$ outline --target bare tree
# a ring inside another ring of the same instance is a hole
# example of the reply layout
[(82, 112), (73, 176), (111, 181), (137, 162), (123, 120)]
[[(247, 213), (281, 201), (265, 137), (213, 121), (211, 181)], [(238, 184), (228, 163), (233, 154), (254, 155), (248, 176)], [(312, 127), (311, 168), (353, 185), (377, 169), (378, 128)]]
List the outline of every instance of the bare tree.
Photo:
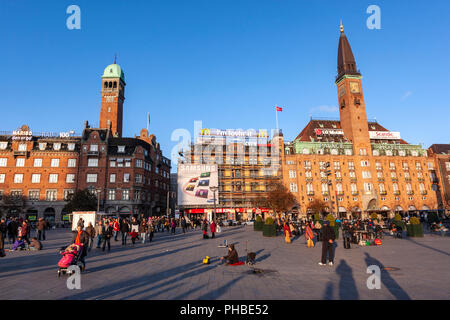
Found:
[(289, 211), (296, 203), (294, 195), (280, 182), (274, 182), (268, 185), (269, 191), (267, 195), (267, 201), (266, 199), (268, 205), (275, 213), (279, 213)]

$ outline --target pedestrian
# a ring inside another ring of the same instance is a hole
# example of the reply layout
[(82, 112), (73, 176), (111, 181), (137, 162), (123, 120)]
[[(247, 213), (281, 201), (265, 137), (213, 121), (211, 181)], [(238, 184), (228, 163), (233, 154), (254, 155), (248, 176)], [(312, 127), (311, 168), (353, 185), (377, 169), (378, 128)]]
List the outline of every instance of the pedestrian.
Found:
[(210, 225), (210, 230), (212, 235), (211, 238), (215, 238), (216, 226), (215, 222), (213, 220)]
[(147, 224), (145, 220), (146, 219), (142, 219), (142, 220), (139, 226), (139, 230), (140, 236), (142, 239), (142, 244), (145, 244), (147, 231), (148, 229)]
[(284, 224), (284, 228), (285, 242), (290, 244), (291, 242), (291, 232), (289, 226), (289, 225), (286, 221)]
[(127, 220), (126, 219), (122, 219), (120, 226), (120, 230), (122, 234), (122, 245), (126, 245), (126, 243), (128, 232), (130, 232), (130, 228)]
[(110, 247), (111, 247), (110, 243), (110, 239), (112, 236), (113, 230), (110, 224), (109, 225), (109, 221), (106, 220), (103, 225), (101, 231), (102, 238), (103, 242), (102, 249), (103, 253), (105, 251), (106, 243), (108, 246), (108, 252), (110, 251)]
[(80, 256), (80, 260), (83, 264), (83, 266), (82, 270), (84, 270), (86, 265), (85, 260), (86, 255), (87, 257), (87, 249), (89, 242), (89, 236), (86, 232), (82, 230), (81, 225), (78, 225), (76, 231), (73, 231), (73, 240), (72, 242), (77, 245), (81, 245), (82, 247), (82, 251)]
[(206, 218), (203, 223), (202, 230), (203, 235), (203, 239), (209, 239), (208, 233), (207, 230), (208, 224)]
[(313, 247), (314, 247), (314, 234), (312, 230), (311, 224), (309, 222), (306, 226), (305, 237), (306, 237), (307, 245), (308, 248)]
[[(5, 233), (4, 233), (5, 228), (1, 228), (0, 226), (0, 257), (4, 257), (5, 256), (4, 245)], [(4, 219), (2, 219), (2, 223), (4, 223)], [(5, 222), (5, 226), (6, 228), (6, 224)]]
[(171, 234), (175, 235), (176, 233), (176, 223), (175, 219), (172, 219), (171, 224)]
[(83, 218), (80, 217), (77, 223), (77, 227), (80, 226), (81, 226), (82, 229), (84, 229), (84, 222)]
[(89, 223), (85, 230), (89, 237), (88, 253), (90, 251), (91, 251), (94, 241), (95, 235), (96, 235), (96, 231), (94, 227), (90, 221)]
[(114, 219), (112, 227), (113, 227), (114, 235), (114, 240), (117, 241), (118, 241), (117, 237), (120, 230), (120, 226), (118, 222), (118, 218)]
[(9, 224), (7, 224), (8, 234), (8, 236), (10, 244), (12, 244), (15, 242), (18, 235), (18, 225), (15, 218), (12, 218)]
[(26, 245), (30, 245), (30, 241), (28, 237), (29, 228), (29, 224), (27, 224), (26, 220), (24, 220), (22, 225), (21, 232), (20, 236), (21, 236), (23, 240), (28, 244)]
[(181, 226), (183, 234), (184, 234), (186, 229), (187, 225), (186, 221), (184, 217), (182, 217), (181, 220)]
[(37, 229), (38, 239), (39, 241), (44, 240), (45, 242), (46, 238), (45, 233), (46, 228), (46, 224), (43, 218), (39, 218), (37, 225)]
[(6, 222), (4, 218), (2, 218), (0, 222), (0, 229), (1, 237), (0, 242), (1, 240), (3, 244), (6, 237), (7, 231), (7, 226)]
[(333, 246), (335, 238), (335, 234), (333, 229), (329, 226), (329, 221), (324, 220), (324, 225), (322, 228), (322, 258), (320, 263), (318, 264), (322, 266), (326, 265), (327, 259), (327, 254), (328, 252), (328, 256), (329, 266), (333, 266), (334, 257), (333, 250)]
[(31, 241), (31, 244), (29, 245), (29, 249), (35, 251), (37, 251), (42, 250), (42, 246), (43, 247), (41, 242), (39, 241), (37, 237), (33, 237)]
[(99, 220), (95, 229), (95, 231), (97, 235), (97, 241), (96, 248), (100, 248), (102, 241), (102, 222), (100, 221)]

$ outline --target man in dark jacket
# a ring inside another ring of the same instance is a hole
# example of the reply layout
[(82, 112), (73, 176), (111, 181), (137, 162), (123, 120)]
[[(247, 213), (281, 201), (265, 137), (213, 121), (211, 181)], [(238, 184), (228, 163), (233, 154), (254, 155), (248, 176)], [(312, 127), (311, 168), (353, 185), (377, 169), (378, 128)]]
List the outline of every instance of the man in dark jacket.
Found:
[(102, 251), (105, 251), (106, 244), (108, 244), (108, 251), (110, 251), (110, 246), (111, 248), (110, 242), (110, 238), (111, 238), (113, 234), (113, 230), (111, 226), (108, 221), (105, 221), (104, 224), (101, 229), (102, 237), (103, 242)]
[(91, 251), (94, 241), (94, 239), (96, 235), (96, 231), (94, 227), (90, 221), (85, 231), (89, 236), (89, 242), (88, 251)]
[(12, 218), (12, 219), (8, 225), (7, 224), (8, 234), (9, 240), (11, 244), (14, 243), (17, 237), (18, 233), (18, 225), (15, 218)]
[(333, 246), (335, 238), (335, 234), (333, 229), (329, 226), (329, 222), (325, 220), (322, 230), (322, 258), (320, 263), (319, 261), (319, 265), (326, 265), (327, 258), (327, 254), (328, 252), (329, 264), (331, 267), (333, 264), (334, 259), (333, 250)]
[(4, 239), (5, 241), (7, 231), (7, 227), (5, 219), (1, 219), (0, 226), (0, 231), (2, 235), (2, 238), (0, 240), (1, 240), (3, 244), (4, 243)]
[(85, 269), (85, 258), (87, 255), (87, 250), (89, 243), (89, 236), (86, 232), (82, 230), (81, 225), (77, 225), (77, 231), (73, 231), (73, 237), (72, 242), (76, 244), (78, 243), (83, 245), (83, 247), (82, 252), (80, 256), (80, 260), (83, 264)]
[(46, 226), (46, 224), (43, 218), (39, 218), (39, 220), (37, 224), (38, 239), (39, 241), (44, 240), (46, 240), (45, 232)]

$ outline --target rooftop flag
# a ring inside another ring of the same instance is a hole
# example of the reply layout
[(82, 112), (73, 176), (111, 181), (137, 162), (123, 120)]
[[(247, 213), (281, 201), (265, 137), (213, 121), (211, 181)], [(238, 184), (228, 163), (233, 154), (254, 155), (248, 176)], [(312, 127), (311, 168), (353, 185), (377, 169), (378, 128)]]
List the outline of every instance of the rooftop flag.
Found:
[(282, 108), (277, 106), (276, 107), (276, 111), (282, 112)]

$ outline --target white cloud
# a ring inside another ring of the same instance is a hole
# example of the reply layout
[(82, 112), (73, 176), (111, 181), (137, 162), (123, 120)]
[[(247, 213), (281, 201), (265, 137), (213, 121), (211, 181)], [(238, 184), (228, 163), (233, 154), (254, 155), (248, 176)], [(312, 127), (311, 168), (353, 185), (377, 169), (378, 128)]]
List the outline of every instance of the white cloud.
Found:
[(403, 101), (407, 99), (407, 98), (413, 94), (413, 93), (412, 91), (408, 91), (402, 96), (401, 100)]

